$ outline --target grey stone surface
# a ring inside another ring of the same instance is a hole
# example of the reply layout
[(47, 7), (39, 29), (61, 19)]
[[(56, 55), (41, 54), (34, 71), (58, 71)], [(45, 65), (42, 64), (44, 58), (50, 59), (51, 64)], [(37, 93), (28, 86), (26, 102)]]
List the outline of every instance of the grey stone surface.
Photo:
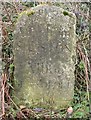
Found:
[(68, 104), (69, 104), (73, 97), (74, 91), (74, 71), (75, 67), (74, 63), (72, 59), (75, 54), (75, 46), (76, 42), (75, 35), (75, 17), (73, 13), (70, 13), (58, 7), (54, 6), (45, 5), (41, 5), (26, 11), (20, 14), (18, 19), (17, 21), (16, 28), (14, 34), (14, 53), (15, 59), (14, 57), (15, 67), (15, 78), (18, 82), (16, 89), (16, 93), (15, 93), (18, 98), (20, 103), (21, 102), (28, 103), (32, 105), (41, 105), (45, 107), (50, 106), (51, 106), (56, 109), (64, 106)]

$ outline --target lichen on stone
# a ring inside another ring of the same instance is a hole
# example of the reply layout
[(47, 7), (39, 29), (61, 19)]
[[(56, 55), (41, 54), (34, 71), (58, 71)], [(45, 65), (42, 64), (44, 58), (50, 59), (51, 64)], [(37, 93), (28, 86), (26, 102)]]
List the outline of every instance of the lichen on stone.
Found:
[(36, 12), (32, 10), (28, 11), (25, 13), (29, 16), (34, 14)]
[(34, 14), (35, 12), (35, 11), (31, 9), (27, 9), (29, 10), (26, 10), (22, 12), (18, 15), (17, 22), (23, 15), (27, 15), (29, 18), (29, 16)]

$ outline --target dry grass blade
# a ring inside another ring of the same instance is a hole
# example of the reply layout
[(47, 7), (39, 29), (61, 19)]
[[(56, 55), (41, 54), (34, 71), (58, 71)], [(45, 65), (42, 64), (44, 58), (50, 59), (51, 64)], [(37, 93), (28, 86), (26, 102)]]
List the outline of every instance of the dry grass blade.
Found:
[(89, 75), (88, 70), (88, 61), (86, 56), (83, 52), (80, 45), (78, 43), (77, 47), (78, 51), (79, 51), (81, 56), (84, 63), (85, 73), (85, 78), (86, 82), (87, 90), (88, 102), (90, 100), (89, 97), (89, 78), (88, 73)]
[(8, 96), (10, 100), (14, 105), (17, 109), (18, 110), (19, 110), (21, 114), (22, 114), (25, 119), (25, 120), (29, 120), (28, 119), (23, 113), (20, 108), (19, 108), (11, 98), (9, 95)]

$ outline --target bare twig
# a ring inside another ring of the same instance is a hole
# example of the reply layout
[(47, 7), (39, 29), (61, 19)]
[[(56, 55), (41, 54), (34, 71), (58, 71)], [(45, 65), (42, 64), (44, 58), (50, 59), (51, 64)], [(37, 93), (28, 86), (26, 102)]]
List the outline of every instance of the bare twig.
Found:
[(1, 116), (0, 114), (0, 120), (1, 120), (4, 115), (3, 113)]

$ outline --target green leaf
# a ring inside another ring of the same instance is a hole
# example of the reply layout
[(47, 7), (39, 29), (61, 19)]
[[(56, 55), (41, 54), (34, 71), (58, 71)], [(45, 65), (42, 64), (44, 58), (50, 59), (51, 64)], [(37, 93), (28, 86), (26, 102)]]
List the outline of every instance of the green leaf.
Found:
[(14, 66), (13, 62), (11, 65), (10, 63), (10, 68), (11, 70)]
[(84, 112), (80, 111), (79, 111), (75, 113), (74, 117), (79, 118), (83, 118), (84, 116)]
[(78, 65), (81, 70), (84, 70), (85, 66), (84, 68), (84, 62), (82, 61), (80, 61), (79, 65)]
[(11, 74), (14, 70), (14, 64), (12, 64), (14, 63), (10, 64), (10, 72)]
[(3, 16), (2, 19), (3, 22), (7, 22), (8, 20), (7, 16)]
[(74, 106), (74, 110), (76, 110), (82, 106), (81, 103), (78, 103), (78, 104)]

